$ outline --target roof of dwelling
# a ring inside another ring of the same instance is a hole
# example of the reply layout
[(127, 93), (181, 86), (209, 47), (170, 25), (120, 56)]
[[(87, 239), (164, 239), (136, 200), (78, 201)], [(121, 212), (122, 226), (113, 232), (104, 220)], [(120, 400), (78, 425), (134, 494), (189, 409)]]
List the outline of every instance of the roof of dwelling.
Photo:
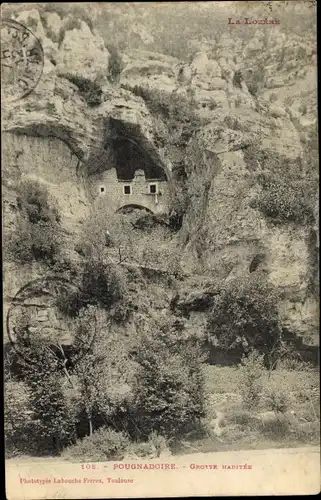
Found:
[[(161, 179), (157, 178), (153, 179), (149, 178), (145, 178), (146, 182), (151, 183), (156, 183), (162, 181), (166, 180), (165, 179)], [(131, 183), (134, 179), (135, 178), (129, 179), (122, 179), (118, 178), (118, 181), (124, 183)], [(136, 172), (136, 176), (137, 178), (137, 174)]]

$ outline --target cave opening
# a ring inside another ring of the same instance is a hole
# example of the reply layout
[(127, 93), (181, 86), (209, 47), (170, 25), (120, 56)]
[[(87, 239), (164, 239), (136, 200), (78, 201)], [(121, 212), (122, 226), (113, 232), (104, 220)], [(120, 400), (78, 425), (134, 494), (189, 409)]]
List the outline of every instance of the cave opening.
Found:
[(140, 170), (144, 172), (147, 181), (156, 179), (163, 181), (167, 180), (165, 173), (161, 166), (156, 164), (148, 152), (137, 143), (127, 138), (118, 137), (112, 141), (112, 147), (114, 152), (115, 166), (118, 180), (123, 181), (129, 181), (133, 180), (136, 171)]
[(162, 181), (168, 181), (168, 173), (161, 159), (157, 150), (151, 141), (142, 131), (138, 124), (129, 123), (119, 119), (109, 118), (105, 123), (105, 127), (104, 148), (105, 152), (110, 151), (113, 158), (113, 167), (115, 167), (119, 181), (130, 181), (134, 179), (136, 170), (140, 170), (144, 172), (146, 180), (151, 181), (157, 180)]

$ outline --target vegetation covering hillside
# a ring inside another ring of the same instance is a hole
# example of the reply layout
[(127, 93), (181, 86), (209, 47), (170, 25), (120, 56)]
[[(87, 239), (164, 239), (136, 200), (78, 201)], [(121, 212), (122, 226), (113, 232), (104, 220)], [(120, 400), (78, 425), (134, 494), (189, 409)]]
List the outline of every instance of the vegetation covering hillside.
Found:
[[(6, 131), (19, 138), (8, 145), (4, 154), (7, 166), (3, 179), (5, 190), (5, 260), (14, 294), (7, 293), (7, 335), (4, 358), (6, 454), (10, 457), (47, 454), (82, 461), (121, 460), (125, 457), (151, 458), (193, 449), (207, 451), (244, 447), (293, 446), (319, 442), (318, 349), (307, 340), (317, 334), (311, 311), (318, 301), (318, 149), (314, 89), (301, 96), (301, 87), (309, 80), (314, 54), (315, 16), (303, 7), (298, 26), (296, 6), (283, 1), (277, 12), (286, 41), (244, 30), (228, 28), (227, 17), (245, 16), (249, 7), (236, 3), (212, 10), (210, 2), (200, 4), (94, 4), (92, 10), (81, 4), (55, 4), (23, 5), (27, 12), (38, 8), (47, 45), (59, 52), (67, 38), (80, 33), (86, 41), (95, 40), (96, 32), (104, 39), (98, 54), (105, 54), (108, 62), (94, 78), (70, 71), (54, 73), (57, 60), (51, 55), (52, 73), (41, 83), (51, 89), (14, 105), (6, 117)], [(133, 161), (167, 162), (171, 189), (166, 213), (158, 215), (133, 204), (116, 211), (89, 193), (101, 171), (128, 160), (129, 141), (142, 150)], [(59, 145), (75, 143), (75, 134), (84, 147), (81, 159)], [(275, 16), (269, 2), (262, 2), (260, 8), (252, 10), (252, 16)], [(168, 91), (177, 69), (186, 92)], [(216, 70), (221, 73), (217, 79), (205, 74), (197, 55)], [(55, 32), (49, 14), (59, 13), (61, 27)], [(185, 86), (183, 69), (194, 67), (195, 73)], [(90, 141), (103, 150), (99, 160), (91, 154)], [(145, 83), (153, 77), (150, 67), (161, 75), (153, 86)], [(216, 59), (224, 48), (229, 53), (219, 67)], [(4, 14), (17, 14), (16, 6), (6, 5)], [(39, 31), (38, 21), (30, 14), (32, 28)], [(74, 223), (84, 204), (87, 211)], [(296, 91), (303, 99), (297, 110)], [(291, 65), (299, 53), (298, 69)]]

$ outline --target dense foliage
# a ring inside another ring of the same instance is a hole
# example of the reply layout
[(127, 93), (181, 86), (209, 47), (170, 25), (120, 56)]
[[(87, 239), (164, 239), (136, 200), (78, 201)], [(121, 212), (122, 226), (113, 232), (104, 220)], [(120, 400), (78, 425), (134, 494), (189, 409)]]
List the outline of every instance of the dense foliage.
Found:
[(276, 223), (292, 222), (302, 224), (313, 221), (313, 199), (310, 187), (305, 178), (292, 179), (290, 183), (287, 180), (275, 175), (263, 175), (261, 178), (262, 191), (259, 199), (252, 203), (252, 208), (258, 208), (265, 217)]
[(130, 441), (128, 437), (121, 432), (118, 432), (111, 428), (100, 428), (91, 435), (79, 440), (68, 448), (63, 453), (63, 457), (72, 459), (72, 461), (102, 461), (111, 460), (118, 461), (123, 459), (129, 447)]
[(111, 82), (118, 82), (119, 80), (120, 75), (124, 67), (124, 64), (121, 56), (118, 50), (112, 45), (108, 45), (107, 48), (109, 52), (109, 61), (108, 66), (109, 74), (109, 78)]
[(238, 348), (246, 352), (253, 348), (262, 353), (268, 353), (279, 339), (280, 335), (277, 304), (277, 297), (273, 289), (260, 274), (253, 273), (245, 278), (235, 278), (223, 286), (214, 300), (214, 305), (209, 315), (208, 322), (209, 337), (213, 343), (217, 342), (220, 347), (227, 349)]
[(68, 80), (75, 85), (78, 89), (80, 95), (85, 101), (89, 107), (94, 107), (100, 105), (102, 101), (102, 91), (101, 87), (97, 81), (93, 81), (80, 75), (76, 75), (68, 73), (64, 73), (60, 75), (60, 76)]
[(313, 136), (309, 142), (309, 152), (307, 147), (302, 161), (300, 158), (292, 160), (275, 153), (259, 150), (254, 147), (250, 147), (244, 150), (244, 160), (249, 170), (256, 173), (257, 180), (261, 187), (260, 195), (251, 201), (251, 206), (260, 210), (265, 217), (275, 224), (282, 224), (292, 222), (298, 224), (309, 224), (314, 220), (313, 212), (315, 204), (318, 183), (317, 178), (317, 171), (314, 159), (318, 157)]
[[(107, 215), (105, 211), (96, 211), (86, 223), (82, 240), (75, 244), (80, 263), (75, 268), (68, 262), (59, 261), (60, 239), (59, 214), (45, 187), (29, 180), (18, 187), (17, 203), (20, 219), (9, 246), (12, 256), (19, 262), (43, 261), (55, 272), (62, 273), (77, 285), (78, 290), (59, 296), (55, 305), (72, 320), (73, 344), (66, 349), (57, 338), (45, 338), (45, 329), (32, 327), (27, 318), (16, 327), (19, 374), (11, 374), (6, 382), (5, 419), (6, 446), (10, 453), (38, 451), (59, 452), (64, 448), (66, 457), (82, 460), (121, 460), (130, 449), (139, 456), (159, 451), (161, 447), (197, 428), (205, 414), (204, 380), (199, 342), (187, 334), (183, 321), (171, 318), (159, 321), (160, 312), (170, 301), (162, 296), (156, 306), (152, 303), (157, 294), (167, 296), (166, 286), (157, 286), (158, 277), (167, 274), (173, 282), (182, 277), (181, 258), (170, 229), (179, 230), (189, 207), (198, 228), (190, 235), (188, 226), (181, 238), (184, 244), (194, 237), (197, 256), (202, 255), (206, 234), (201, 227), (205, 217), (206, 197), (211, 187), (217, 158), (209, 154), (198, 139), (193, 141), (204, 123), (198, 116), (192, 90), (187, 98), (175, 92), (171, 94), (150, 88), (134, 87), (133, 92), (143, 99), (153, 117), (155, 142), (164, 149), (173, 166), (173, 183), (175, 194), (168, 220), (158, 225), (158, 218), (134, 213)], [(254, 267), (250, 276), (230, 280), (219, 288), (208, 316), (208, 332), (212, 343), (228, 351), (235, 348), (246, 353), (238, 372), (243, 404), (251, 412), (262, 400), (263, 361), (269, 359), (275, 368), (274, 352), (282, 346), (276, 293)], [(118, 83), (124, 66), (120, 50), (130, 47), (147, 49), (149, 42), (154, 49), (190, 62), (200, 47), (207, 41), (209, 58), (216, 58), (216, 43), (226, 29), (225, 14), (197, 8), (193, 20), (186, 6), (156, 6), (132, 9), (127, 4), (128, 16), (107, 10), (96, 16), (95, 26), (100, 29), (110, 54), (108, 78), (112, 82)], [(244, 151), (245, 162), (261, 186), (260, 194), (252, 203), (270, 222), (308, 224), (314, 220), (313, 210), (315, 201), (317, 144), (315, 136), (307, 137), (303, 161), (291, 161), (281, 156), (250, 148)], [(39, 6), (46, 34), (61, 46), (69, 29), (82, 29), (82, 19), (94, 30), (91, 17), (81, 5)], [(248, 71), (236, 70), (232, 84), (240, 89), (244, 81), (253, 97), (258, 95), (265, 81), (265, 66), (263, 62)], [(102, 103), (102, 90), (99, 83), (80, 76), (64, 74), (91, 108)], [(268, 386), (265, 396), (267, 408), (284, 414), (290, 404), (285, 393)], [(63, 21), (58, 35), (50, 28), (47, 16), (48, 12), (58, 12)], [(242, 409), (243, 413), (234, 416), (234, 421), (249, 426), (254, 417)], [(233, 130), (242, 130), (242, 123), (227, 115), (223, 124)], [(280, 71), (288, 55), (282, 48), (278, 62)], [(147, 272), (155, 281), (147, 286)], [(300, 111), (307, 115), (308, 109), (304, 104)], [(217, 104), (213, 101), (208, 108), (213, 111)], [(249, 36), (244, 29), (242, 37), (245, 41)], [(312, 24), (303, 16), (309, 30)], [(205, 38), (198, 39), (201, 30)], [(30, 25), (36, 30), (37, 21)]]
[(9, 454), (14, 455), (22, 451), (30, 451), (30, 437), (34, 434), (35, 430), (33, 415), (31, 408), (30, 395), (30, 388), (24, 383), (9, 379), (5, 382), (4, 401), (4, 425), (6, 452)]
[(97, 258), (91, 260), (87, 260), (79, 267), (78, 272), (74, 279), (76, 279), (78, 286), (77, 290), (71, 291), (67, 291), (57, 297), (56, 305), (63, 314), (70, 317), (75, 317), (83, 307), (90, 305), (97, 305), (108, 310), (116, 303), (122, 300), (124, 296), (125, 286), (125, 276), (123, 272), (113, 264), (107, 264)]
[(107, 308), (122, 298), (124, 289), (123, 277), (118, 269), (114, 266), (97, 261), (90, 261), (85, 264), (84, 273), (82, 279), (82, 288), (84, 295), (89, 303), (99, 304)]
[[(19, 353), (18, 365), (19, 377), (23, 379), (28, 397), (22, 410), (22, 414), (27, 412), (27, 417), (24, 423), (21, 423), (21, 431), (26, 433), (29, 442), (25, 445), (30, 451), (59, 452), (61, 447), (71, 442), (74, 435), (74, 410), (65, 397), (63, 391), (64, 363), (55, 344), (53, 339), (43, 336), (40, 331), (31, 331), (27, 315), (23, 316), (16, 327), (17, 340), (16, 347)], [(10, 420), (14, 418), (15, 404), (8, 403), (11, 407), (7, 410), (11, 413)], [(16, 395), (12, 402), (16, 400)], [(20, 383), (16, 382), (18, 387)]]
[[(158, 444), (163, 436), (175, 439), (192, 429), (204, 415), (204, 383), (201, 365), (202, 359), (197, 342), (191, 338), (184, 339), (179, 329), (173, 327), (167, 322), (158, 326), (146, 325), (140, 340), (133, 345), (124, 338), (114, 333), (112, 323), (101, 310), (92, 306), (81, 311), (75, 322), (74, 353), (70, 361), (59, 344), (34, 332), (30, 332), (27, 321), (22, 322), (17, 331), (18, 347), (22, 357), (20, 361), (20, 375), (26, 385), (26, 396), (21, 398), (19, 389), (11, 401), (6, 403), (8, 452), (21, 451), (25, 445), (29, 452), (36, 450), (59, 452), (68, 445), (72, 445), (67, 451), (70, 457), (74, 452), (75, 458), (120, 459), (130, 440), (148, 441), (153, 434)], [(82, 426), (81, 436), (90, 435), (85, 440), (74, 444), (80, 421)], [(19, 439), (23, 433), (29, 434), (33, 434), (28, 443)], [(101, 447), (94, 452), (97, 435), (102, 437)], [(28, 417), (23, 421), (16, 415), (17, 411)]]
[(19, 185), (17, 191), (17, 204), (19, 216), (15, 232), (10, 237), (8, 244), (9, 252), (13, 259), (19, 262), (24, 263), (34, 261), (41, 261), (52, 264), (56, 259), (59, 253), (60, 247), (60, 218), (55, 201), (50, 197), (46, 187), (35, 181), (22, 181)]
[(186, 341), (179, 332), (171, 329), (170, 324), (166, 323), (142, 336), (135, 355), (135, 359), (139, 366), (134, 387), (134, 404), (132, 412), (136, 426), (141, 436), (148, 436), (153, 430), (170, 438), (178, 438), (196, 425), (204, 415), (204, 382), (201, 367), (202, 358), (197, 341), (190, 338)]
[(255, 350), (251, 350), (247, 357), (243, 356), (239, 369), (240, 369), (240, 375), (239, 384), (244, 406), (248, 409), (252, 409), (258, 405), (261, 395), (263, 387), (262, 376), (264, 368), (264, 356)]

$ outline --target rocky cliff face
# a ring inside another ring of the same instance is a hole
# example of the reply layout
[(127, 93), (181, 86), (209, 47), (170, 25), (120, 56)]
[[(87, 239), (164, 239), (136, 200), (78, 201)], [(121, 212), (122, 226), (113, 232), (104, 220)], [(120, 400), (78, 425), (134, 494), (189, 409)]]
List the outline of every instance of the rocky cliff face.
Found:
[[(208, 158), (206, 172), (196, 162), (186, 173), (188, 179), (186, 184), (191, 201), (177, 240), (182, 246), (182, 261), (186, 271), (227, 279), (247, 272), (256, 255), (263, 255), (262, 261), (269, 280), (281, 290), (283, 298), (280, 309), (284, 325), (307, 338), (315, 333), (318, 303), (309, 290), (310, 276), (310, 253), (308, 228), (292, 225), (270, 226), (257, 209), (250, 207), (250, 201), (260, 190), (244, 159), (244, 150), (250, 145), (294, 159), (302, 155), (302, 127), (308, 129), (314, 118), (315, 80), (310, 58), (314, 57), (308, 41), (303, 48), (301, 41), (284, 40), (273, 35), (267, 42), (259, 29), (251, 41), (242, 45), (227, 36), (217, 43), (202, 45), (189, 65), (169, 56), (149, 51), (129, 50), (123, 54), (124, 67), (118, 84), (110, 84), (108, 78), (108, 64), (110, 56), (101, 39), (81, 20), (73, 26), (53, 13), (48, 14), (44, 23), (36, 9), (20, 13), (15, 19), (31, 27), (42, 43), (45, 55), (44, 73), (39, 84), (29, 96), (9, 106), (3, 105), (3, 186), (5, 230), (10, 232), (16, 217), (15, 194), (17, 181), (26, 178), (37, 178), (57, 199), (68, 241), (74, 240), (91, 211), (91, 200), (86, 187), (94, 171), (110, 168), (112, 153), (111, 140), (120, 133), (134, 140), (170, 173), (172, 164), (167, 152), (158, 148), (154, 133), (155, 119), (148, 110), (143, 100), (132, 92), (136, 86), (146, 89), (155, 88), (169, 94), (176, 93), (193, 97), (195, 108), (205, 124), (196, 136)], [(93, 108), (89, 107), (74, 84), (65, 77), (66, 72), (99, 81), (103, 92), (101, 104)], [(255, 97), (249, 90), (245, 79), (238, 79), (239, 72), (259, 64), (262, 53), (270, 55), (265, 87)], [(5, 292), (8, 302), (22, 284), (25, 276), (16, 265), (9, 263), (5, 275)], [(306, 69), (300, 67), (302, 79), (298, 86), (293, 65), (300, 49), (305, 50)], [(293, 52), (293, 61), (286, 55), (287, 64), (284, 71), (276, 67), (277, 53), (282, 49)], [(309, 79), (310, 85), (298, 106), (298, 96)], [(32, 271), (37, 277), (42, 271), (34, 267)], [(56, 40), (59, 34), (64, 25), (62, 40)], [(286, 104), (289, 97), (294, 98), (290, 106)], [(271, 93), (277, 94), (277, 100), (271, 99)]]

